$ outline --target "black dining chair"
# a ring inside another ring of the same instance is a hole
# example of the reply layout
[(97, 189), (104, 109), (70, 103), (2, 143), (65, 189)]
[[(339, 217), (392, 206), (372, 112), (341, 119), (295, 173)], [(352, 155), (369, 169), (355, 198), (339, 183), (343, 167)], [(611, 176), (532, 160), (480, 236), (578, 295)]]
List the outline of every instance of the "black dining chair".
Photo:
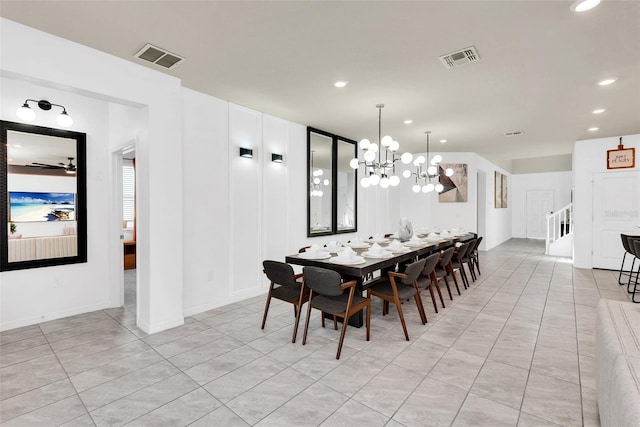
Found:
[(449, 284), (448, 277), (452, 278), (456, 288), (459, 295), (461, 295), (452, 261), (453, 254), (455, 250), (455, 247), (451, 247), (444, 250), (440, 253), (440, 257), (437, 265), (436, 266), (436, 273), (439, 280), (444, 280), (450, 299), (453, 300), (451, 289)]
[(423, 325), (427, 322), (426, 316), (420, 295), (420, 291), (417, 284), (417, 280), (421, 273), (425, 265), (426, 259), (421, 259), (406, 266), (403, 273), (397, 273), (390, 270), (386, 276), (374, 281), (367, 290), (368, 296), (375, 296), (384, 300), (383, 305), (383, 315), (388, 314), (388, 303), (391, 302), (395, 304), (398, 312), (406, 340), (409, 341), (409, 336), (407, 330), (402, 308), (402, 301), (407, 300), (413, 297), (416, 303), (417, 308)]
[(370, 316), (371, 306), (369, 296), (364, 297), (356, 292), (356, 280), (343, 283), (340, 274), (334, 271), (317, 267), (308, 266), (303, 268), (304, 280), (304, 286), (310, 290), (308, 307), (304, 329), (302, 345), (306, 345), (310, 317), (312, 308), (317, 309), (334, 317), (338, 317), (343, 319), (343, 323), (337, 350), (336, 358), (339, 360), (350, 316), (366, 308), (366, 340), (370, 341)]
[[(635, 262), (637, 258), (634, 254), (635, 250), (631, 247), (633, 238), (637, 236), (632, 236), (624, 234), (620, 234), (623, 247), (625, 251), (622, 260), (619, 272), (618, 282), (621, 286), (627, 284), (627, 287), (631, 279), (631, 275), (634, 269)], [(629, 270), (624, 270), (625, 263), (627, 254), (631, 255), (632, 259), (632, 263)], [(622, 276), (626, 276), (630, 279), (624, 283), (622, 280)]]
[[(627, 286), (627, 291), (632, 294), (631, 300), (636, 303), (640, 303), (640, 297), (636, 301), (636, 294), (639, 294), (638, 289), (638, 284), (640, 273), (640, 261), (638, 264), (638, 270), (636, 271), (635, 278), (633, 286), (633, 290), (631, 290), (631, 282), (632, 277), (630, 276), (629, 284)], [(630, 245), (632, 245), (633, 250), (633, 254), (636, 258), (640, 259), (640, 238), (636, 238), (634, 239), (630, 239)]]
[(425, 264), (421, 273), (421, 276), (418, 281), (418, 287), (422, 289), (427, 289), (429, 290), (435, 312), (438, 313), (438, 310), (433, 290), (434, 286), (439, 296), (443, 309), (445, 305), (436, 271), (436, 266), (440, 258), (440, 253), (435, 253), (425, 257)]
[[(455, 249), (452, 258), (452, 262), (453, 268), (458, 270), (462, 279), (464, 288), (467, 289), (470, 284), (464, 267), (464, 263), (468, 265), (467, 253), (471, 244), (475, 244), (475, 240), (473, 240), (462, 244), (462, 245)], [(475, 282), (475, 277), (471, 271), (471, 276)]]
[(294, 306), (295, 322), (292, 339), (295, 344), (302, 305), (309, 300), (309, 292), (298, 279), (302, 278), (303, 274), (295, 274), (293, 268), (288, 264), (281, 262), (269, 260), (263, 262), (263, 270), (267, 277), (271, 281), (267, 297), (263, 317), (261, 329), (264, 329), (266, 322), (271, 300), (273, 298), (290, 303)]
[(481, 237), (477, 237), (476, 242), (474, 246), (469, 252), (469, 256), (472, 262), (473, 266), (477, 271), (478, 275), (481, 275), (479, 260), (479, 247), (483, 239), (482, 235)]

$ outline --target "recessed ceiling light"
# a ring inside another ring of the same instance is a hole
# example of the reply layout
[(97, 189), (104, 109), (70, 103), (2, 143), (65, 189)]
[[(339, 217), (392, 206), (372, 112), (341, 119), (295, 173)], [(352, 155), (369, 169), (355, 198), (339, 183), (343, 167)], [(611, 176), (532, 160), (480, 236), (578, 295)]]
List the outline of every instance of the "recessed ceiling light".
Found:
[(599, 130), (599, 128), (597, 127), (592, 127), (587, 130), (593, 132)]
[(344, 87), (349, 83), (346, 81), (336, 81), (334, 84), (334, 86), (338, 88), (342, 88)]
[(597, 109), (592, 111), (593, 114), (600, 114), (606, 111), (605, 109)]
[(9, 163), (10, 162), (14, 160), (11, 158), (8, 159)]
[(18, 144), (12, 144), (13, 147), (18, 148), (22, 148), (22, 145)]
[(406, 120), (405, 119), (403, 123), (406, 124), (412, 124), (413, 122), (413, 120), (409, 119)]
[(613, 83), (618, 79), (615, 78), (607, 78), (609, 79), (600, 80), (602, 81), (598, 82), (598, 85), (603, 86), (609, 85)]
[(441, 138), (440, 143), (446, 143), (447, 141), (447, 139), (442, 139)]
[(577, 0), (571, 5), (570, 9), (573, 11), (578, 12), (582, 12), (587, 11), (594, 8), (595, 7), (600, 3), (600, 0)]

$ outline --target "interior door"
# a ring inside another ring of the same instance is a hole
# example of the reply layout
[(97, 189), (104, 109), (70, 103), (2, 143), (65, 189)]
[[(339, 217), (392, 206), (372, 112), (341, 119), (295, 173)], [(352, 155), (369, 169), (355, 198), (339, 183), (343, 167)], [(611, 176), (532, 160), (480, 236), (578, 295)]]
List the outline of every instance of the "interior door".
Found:
[(617, 172), (595, 173), (593, 181), (593, 213), (592, 234), (593, 238), (592, 249), (592, 266), (596, 268), (611, 269), (615, 270), (619, 269), (624, 252), (620, 237), (621, 233), (636, 235), (640, 234), (640, 219), (639, 215), (640, 205), (640, 173), (635, 171)]
[(527, 208), (526, 215), (526, 234), (527, 238), (542, 239), (546, 239), (546, 215), (551, 213), (553, 210), (554, 194), (554, 190), (529, 190), (526, 195)]

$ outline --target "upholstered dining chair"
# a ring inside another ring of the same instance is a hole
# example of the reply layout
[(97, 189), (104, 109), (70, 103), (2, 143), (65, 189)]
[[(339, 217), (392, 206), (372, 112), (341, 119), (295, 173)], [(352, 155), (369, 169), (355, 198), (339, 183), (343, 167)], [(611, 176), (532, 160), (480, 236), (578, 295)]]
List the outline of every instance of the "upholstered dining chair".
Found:
[(340, 274), (334, 271), (317, 267), (308, 266), (303, 268), (304, 280), (304, 286), (310, 290), (309, 301), (305, 323), (302, 344), (306, 345), (310, 317), (312, 308), (318, 309), (322, 312), (344, 319), (337, 350), (336, 358), (339, 360), (349, 320), (352, 315), (366, 308), (366, 340), (370, 341), (370, 314), (371, 306), (369, 297), (364, 297), (356, 292), (356, 280), (343, 283)]
[(470, 258), (472, 262), (473, 266), (477, 271), (478, 275), (481, 275), (479, 261), (479, 249), (478, 249), (483, 239), (482, 235), (481, 237), (477, 237), (476, 242), (473, 248), (470, 249), (468, 255)]
[[(632, 294), (632, 302), (640, 303), (640, 297), (636, 301), (636, 294), (640, 294), (638, 287), (638, 282), (640, 274), (640, 263), (638, 263), (638, 270), (636, 271), (634, 283), (633, 290), (631, 290), (632, 272), (629, 278), (629, 282), (627, 286), (627, 291)], [(640, 238), (632, 238), (628, 240), (633, 250), (633, 254), (636, 258), (640, 259)]]
[(383, 315), (388, 314), (388, 303), (391, 302), (395, 304), (398, 312), (406, 340), (410, 341), (402, 308), (402, 301), (407, 300), (413, 297), (416, 303), (417, 308), (423, 325), (427, 322), (426, 316), (420, 295), (420, 291), (417, 284), (417, 280), (421, 273), (425, 265), (426, 259), (421, 259), (406, 266), (404, 273), (398, 273), (391, 271), (387, 272), (387, 277), (383, 277), (373, 282), (367, 290), (368, 296), (375, 296), (384, 300), (383, 305)]
[(470, 270), (470, 275), (475, 282), (475, 276), (469, 264), (470, 262), (468, 257), (467, 259), (467, 254), (471, 246), (476, 244), (474, 239), (463, 244), (454, 250), (452, 262), (454, 269), (458, 269), (462, 278), (464, 289), (468, 288), (470, 284), (464, 265), (467, 264)]
[(423, 288), (429, 290), (435, 312), (438, 313), (438, 310), (433, 289), (435, 287), (439, 296), (443, 308), (445, 308), (445, 304), (443, 298), (437, 275), (435, 270), (440, 258), (440, 253), (435, 253), (425, 257), (425, 264), (418, 282), (418, 287), (422, 289)]
[(461, 295), (452, 261), (453, 254), (455, 250), (454, 246), (440, 252), (440, 257), (437, 265), (436, 266), (436, 273), (439, 280), (444, 280), (450, 299), (453, 300), (451, 289), (449, 284), (448, 277), (452, 278), (457, 290), (458, 294)]
[(264, 329), (270, 305), (271, 299), (273, 298), (290, 303), (294, 306), (295, 321), (292, 340), (295, 344), (300, 317), (301, 309), (304, 303), (308, 301), (309, 297), (309, 292), (298, 279), (302, 278), (303, 274), (295, 274), (292, 267), (288, 264), (281, 262), (269, 260), (263, 261), (263, 269), (266, 276), (271, 281), (268, 293), (264, 311), (261, 329)]

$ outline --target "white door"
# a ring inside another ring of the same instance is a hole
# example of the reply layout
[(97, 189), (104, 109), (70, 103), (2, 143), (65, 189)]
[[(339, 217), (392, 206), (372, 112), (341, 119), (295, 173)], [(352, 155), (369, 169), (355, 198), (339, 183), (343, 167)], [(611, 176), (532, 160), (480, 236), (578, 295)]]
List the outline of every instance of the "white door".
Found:
[(551, 213), (553, 209), (554, 195), (554, 190), (529, 190), (526, 195), (527, 208), (526, 215), (526, 234), (527, 238), (546, 239), (546, 215)]
[(593, 213), (592, 234), (593, 238), (592, 249), (592, 266), (596, 268), (611, 269), (615, 270), (619, 269), (624, 252), (620, 237), (620, 233), (636, 235), (640, 233), (640, 211), (640, 174), (636, 171), (618, 172), (594, 173), (593, 178)]

